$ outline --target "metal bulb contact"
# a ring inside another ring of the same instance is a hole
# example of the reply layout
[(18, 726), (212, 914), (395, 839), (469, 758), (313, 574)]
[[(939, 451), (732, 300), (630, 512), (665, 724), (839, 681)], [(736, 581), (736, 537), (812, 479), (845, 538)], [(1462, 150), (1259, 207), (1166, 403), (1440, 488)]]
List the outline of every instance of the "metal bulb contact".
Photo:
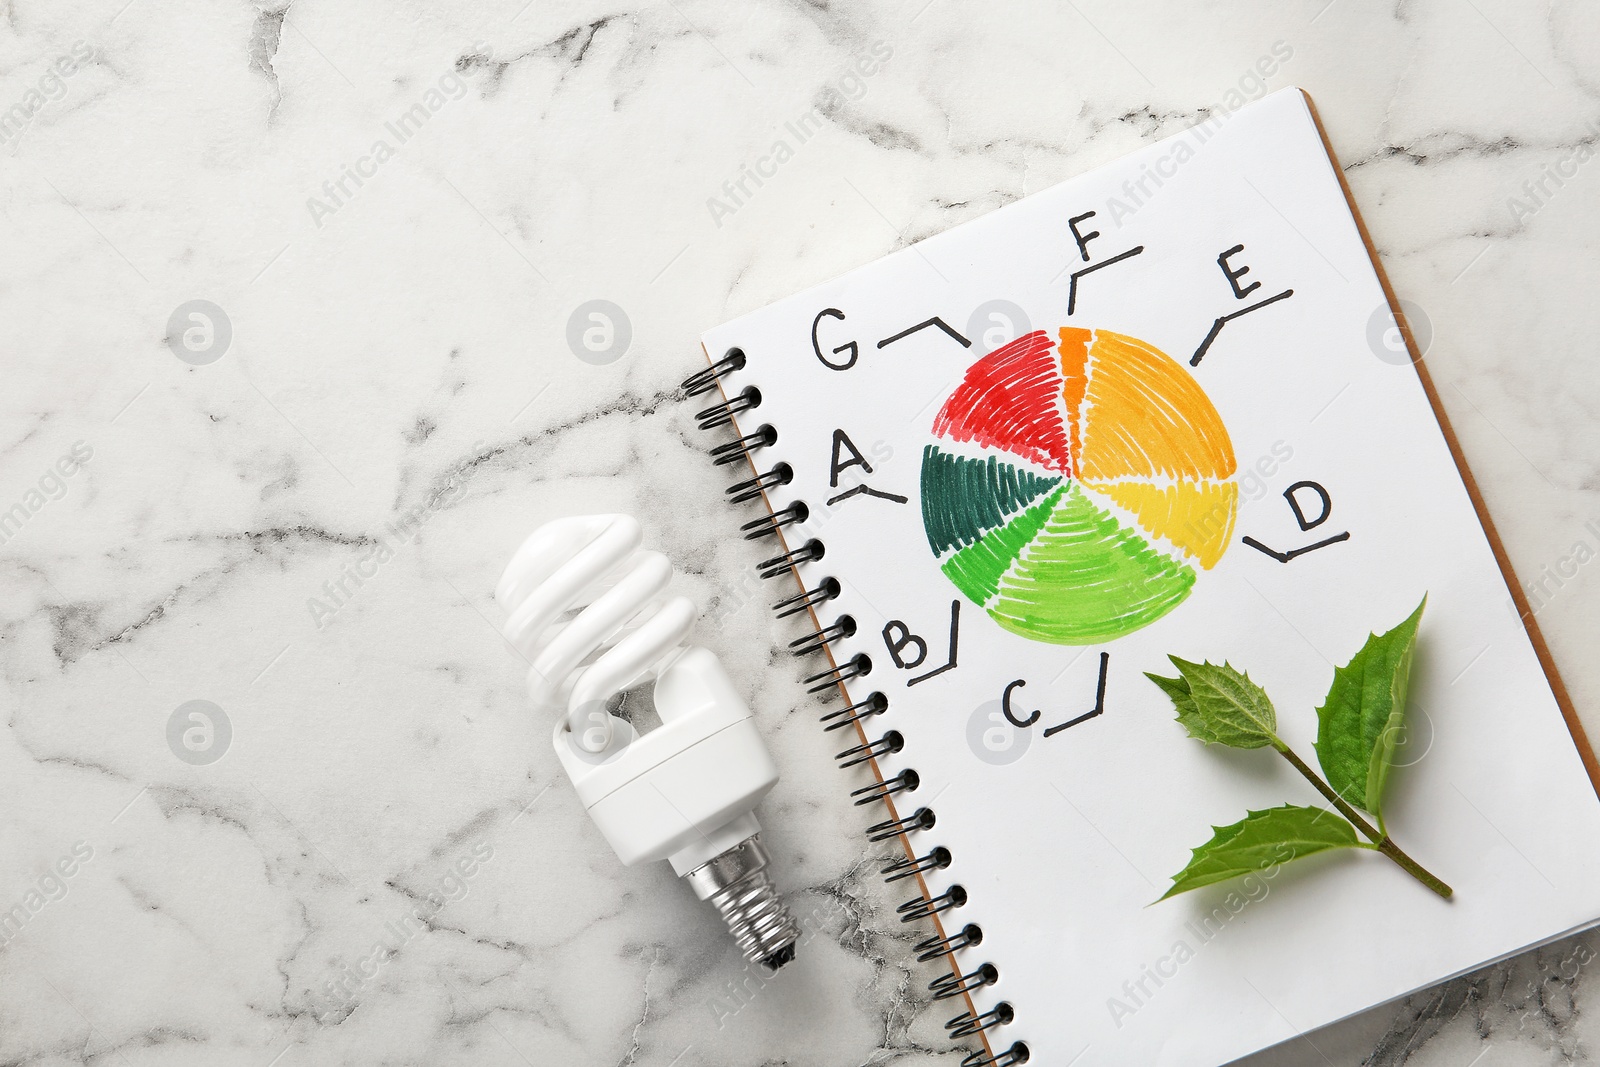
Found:
[(776, 891), (766, 872), (769, 859), (756, 833), (683, 875), (700, 899), (709, 901), (723, 918), (746, 959), (774, 971), (794, 959), (799, 926)]

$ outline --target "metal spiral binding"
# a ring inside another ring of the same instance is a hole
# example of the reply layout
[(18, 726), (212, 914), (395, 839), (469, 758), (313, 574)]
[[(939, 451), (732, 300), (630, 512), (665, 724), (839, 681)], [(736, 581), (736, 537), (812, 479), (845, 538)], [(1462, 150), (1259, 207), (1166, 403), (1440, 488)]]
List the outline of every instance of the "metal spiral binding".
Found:
[(942, 975), (929, 984), (935, 1000), (948, 999), (997, 982), (999, 977), (998, 969), (991, 964), (986, 962), (967, 974), (957, 974), (953, 973)]
[(912, 815), (896, 820), (887, 820), (869, 827), (867, 831), (868, 840), (875, 843), (891, 839), (918, 830), (930, 829), (935, 825), (936, 817), (933, 811), (925, 807), (920, 807)]
[[(695, 419), (703, 431), (731, 425), (738, 434), (736, 416), (761, 406), (761, 390), (750, 384), (735, 393), (726, 390), (726, 378), (746, 368), (746, 354), (736, 347), (682, 383), (690, 398), (722, 389), (724, 401), (696, 413)], [(793, 467), (780, 461), (764, 472), (754, 466), (756, 453), (777, 443), (779, 431), (765, 422), (755, 430), (710, 449), (716, 466), (749, 462), (753, 476), (727, 487), (726, 498), (734, 505), (760, 499), (794, 479)], [(944, 957), (952, 961), (952, 970), (928, 983), (935, 1001), (963, 996), (998, 980), (999, 971), (986, 961), (965, 972), (954, 966), (955, 952), (981, 945), (984, 934), (976, 923), (968, 923), (954, 933), (929, 937), (913, 946), (921, 963)], [(841, 596), (842, 584), (830, 575), (808, 589), (802, 579), (799, 592), (771, 605), (778, 620), (810, 612), (817, 629), (789, 644), (794, 656), (806, 658), (856, 634), (856, 619), (844, 614), (825, 627), (814, 615), (820, 606)], [(962, 1067), (1013, 1067), (1029, 1060), (1028, 1046), (1019, 1040), (1002, 1049), (988, 1043), (988, 1030), (1014, 1022), (1015, 1012), (1006, 1001), (979, 1014), (968, 1000), (969, 1010), (944, 1023), (953, 1040), (978, 1036), (983, 1048), (960, 1060)], [(905, 858), (888, 860), (880, 872), (889, 884), (914, 877), (950, 867), (954, 859), (947, 848), (933, 845), (919, 857), (907, 842)], [(794, 500), (782, 506), (768, 502), (768, 514), (740, 526), (746, 540), (783, 536), (783, 528), (807, 522), (811, 511), (804, 501)], [(954, 883), (938, 895), (919, 895), (896, 908), (903, 923), (936, 917), (968, 902), (964, 887)], [(799, 573), (797, 567), (822, 559), (827, 549), (814, 537), (758, 564), (757, 573), (763, 580)], [(890, 701), (880, 691), (820, 716), (826, 732), (854, 726), (861, 732), (865, 720), (887, 711)], [(934, 828), (937, 816), (929, 807), (919, 807), (910, 814), (877, 822), (865, 831), (872, 843), (901, 839)], [(917, 790), (921, 783), (916, 770), (909, 768), (849, 792), (854, 805), (866, 806)], [(871, 672), (871, 658), (860, 652), (804, 679), (809, 693), (824, 693)], [(862, 742), (835, 755), (840, 767), (853, 767), (902, 750), (905, 738), (896, 730), (887, 730), (875, 741), (858, 732)]]
[(740, 393), (723, 403), (700, 411), (695, 416), (701, 430), (708, 430), (732, 423), (736, 415), (761, 405), (761, 392), (753, 386), (748, 386)]
[(942, 846), (937, 846), (921, 857), (903, 857), (892, 861), (882, 868), (881, 872), (887, 884), (928, 871), (946, 868), (952, 861), (952, 854)]
[(960, 884), (951, 886), (943, 892), (932, 897), (919, 896), (905, 902), (896, 909), (903, 923), (919, 920), (964, 905), (967, 899), (966, 891)]
[(738, 504), (757, 499), (766, 491), (789, 482), (793, 479), (793, 469), (786, 463), (779, 463), (770, 470), (754, 478), (736, 483), (725, 490), (730, 503)]
[(974, 923), (969, 923), (955, 934), (940, 938), (936, 935), (914, 945), (912, 950), (917, 952), (919, 961), (924, 962), (942, 956), (950, 954), (959, 949), (980, 944), (984, 936), (981, 927)]
[(776, 430), (769, 424), (764, 424), (753, 433), (743, 436), (732, 442), (713, 447), (710, 453), (716, 466), (722, 466), (748, 459), (756, 449), (776, 444), (777, 436)]
[(803, 545), (784, 554), (761, 562), (758, 566), (758, 574), (762, 579), (767, 580), (777, 577), (802, 563), (811, 562), (822, 558), (826, 551), (821, 541), (814, 538), (806, 541)]
[(792, 654), (798, 657), (808, 656), (822, 650), (834, 641), (853, 636), (857, 629), (855, 619), (849, 615), (842, 615), (831, 625), (791, 642), (789, 648)]
[(784, 508), (740, 526), (746, 540), (755, 540), (777, 534), (780, 529), (785, 526), (804, 522), (809, 518), (810, 512), (804, 501), (797, 501)]
[[(880, 692), (874, 691), (865, 700), (825, 713), (820, 717), (820, 721), (826, 724), (823, 729), (829, 732), (861, 722), (868, 717), (879, 714), (887, 710), (888, 705), (887, 698)], [(896, 831), (887, 836), (897, 836), (902, 831)]]
[(869, 674), (872, 668), (871, 658), (864, 653), (860, 653), (843, 663), (805, 678), (803, 682), (807, 687), (809, 693), (823, 692), (851, 679)]
[(1014, 1043), (1007, 1049), (998, 1053), (980, 1052), (967, 1056), (960, 1061), (960, 1067), (1012, 1067), (1029, 1061), (1029, 1050), (1025, 1043), (1019, 1041)]
[(725, 374), (742, 369), (746, 363), (746, 357), (742, 350), (732, 348), (725, 357), (704, 370), (692, 375), (683, 382), (683, 387), (688, 397), (699, 396), (716, 388)]
[(988, 1012), (978, 1014), (968, 1011), (951, 1019), (944, 1024), (952, 1039), (957, 1039), (1011, 1022), (1014, 1017), (1014, 1010), (1008, 1002), (1001, 1002)]
[(842, 590), (836, 578), (828, 577), (815, 589), (807, 590), (776, 603), (773, 607), (776, 617), (782, 619), (813, 609), (822, 603), (839, 596)]
[(849, 793), (857, 807), (881, 801), (901, 791), (914, 791), (920, 784), (920, 779), (914, 770), (908, 768), (897, 775), (855, 790)]
[(879, 740), (855, 746), (839, 753), (835, 757), (841, 768), (852, 767), (887, 754), (900, 751), (903, 747), (904, 741), (903, 737), (898, 731), (888, 730)]

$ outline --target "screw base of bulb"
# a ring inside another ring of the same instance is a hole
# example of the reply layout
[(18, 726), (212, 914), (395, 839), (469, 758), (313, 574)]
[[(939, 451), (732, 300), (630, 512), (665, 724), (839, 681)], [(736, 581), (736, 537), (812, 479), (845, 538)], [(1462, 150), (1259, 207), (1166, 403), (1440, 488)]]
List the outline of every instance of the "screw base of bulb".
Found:
[(794, 959), (800, 928), (767, 875), (768, 856), (756, 833), (683, 875), (700, 899), (709, 901), (723, 918), (745, 958), (774, 972)]

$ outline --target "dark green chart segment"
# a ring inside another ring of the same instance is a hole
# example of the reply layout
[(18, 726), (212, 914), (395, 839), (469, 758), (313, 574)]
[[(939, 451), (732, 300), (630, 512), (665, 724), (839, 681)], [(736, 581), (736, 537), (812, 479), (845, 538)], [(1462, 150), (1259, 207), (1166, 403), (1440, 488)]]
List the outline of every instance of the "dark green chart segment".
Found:
[(929, 444), (924, 451), (921, 475), (921, 494), (925, 529), (933, 554), (940, 557), (953, 548), (964, 548), (977, 542), (986, 532), (1002, 525), (1005, 521), (1062, 482), (1062, 477), (1042, 475), (1001, 461), (997, 456), (975, 459), (953, 455)]

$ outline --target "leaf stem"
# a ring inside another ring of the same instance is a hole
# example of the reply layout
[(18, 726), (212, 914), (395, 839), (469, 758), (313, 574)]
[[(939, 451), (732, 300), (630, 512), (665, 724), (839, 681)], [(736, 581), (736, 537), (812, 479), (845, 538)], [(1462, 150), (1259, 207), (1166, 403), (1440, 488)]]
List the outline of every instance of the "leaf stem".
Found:
[(1375, 847), (1417, 880), (1443, 898), (1449, 899), (1453, 894), (1452, 888), (1424, 868), (1396, 845), (1387, 833), (1374, 827), (1339, 795), (1283, 742), (1277, 739), (1274, 748), (1356, 827), (1373, 842)]

